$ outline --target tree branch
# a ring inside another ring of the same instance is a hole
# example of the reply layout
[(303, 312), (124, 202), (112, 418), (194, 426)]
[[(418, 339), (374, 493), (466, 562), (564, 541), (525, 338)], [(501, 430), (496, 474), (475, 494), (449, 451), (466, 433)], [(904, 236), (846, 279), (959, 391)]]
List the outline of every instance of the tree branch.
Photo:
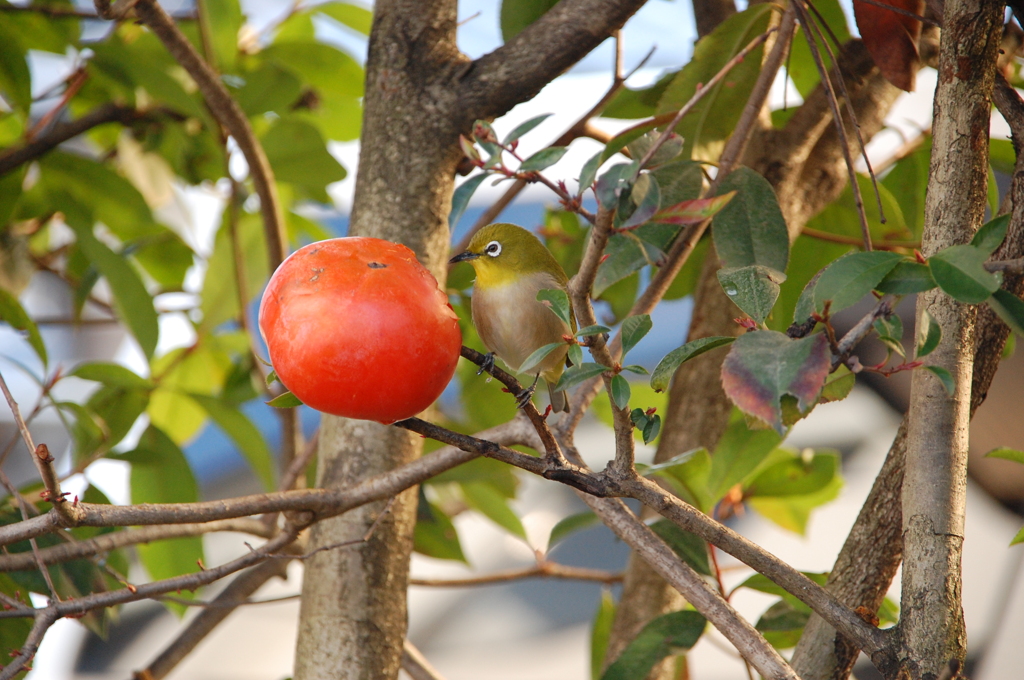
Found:
[(428, 587), (463, 587), (481, 585), (488, 585), (531, 578), (549, 578), (598, 582), (608, 585), (621, 582), (622, 574), (565, 565), (543, 561), (533, 567), (497, 572), (481, 576), (458, 579), (410, 579), (410, 585)]
[[(196, 83), (210, 110), (218, 121), (234, 138), (247, 162), (261, 206), (269, 257), (270, 271), (274, 271), (288, 253), (288, 245), (283, 212), (278, 195), (273, 171), (265, 154), (253, 131), (248, 119), (228, 92), (219, 77), (201, 57), (159, 3), (154, 0), (139, 0), (134, 3), (134, 11), (141, 21), (150, 27), (175, 59), (189, 74)], [(109, 5), (109, 0), (95, 0), (97, 9), (104, 18), (119, 18), (127, 9)]]
[(615, 32), (644, 4), (645, 0), (562, 0), (540, 18), (498, 49), (468, 64), (456, 77), (455, 89), (459, 105), (453, 110), (463, 117), (462, 126), (467, 128), (474, 120), (494, 118), (504, 114), (517, 104), (532, 98), (548, 83), (578, 61)]
[[(197, 523), (149, 526), (100, 535), (91, 539), (61, 544), (38, 550), (43, 564), (54, 564), (89, 557), (132, 545), (217, 532), (240, 532), (269, 539), (277, 532), (258, 520), (241, 518)], [(0, 572), (22, 571), (33, 568), (35, 561), (29, 552), (0, 554)]]

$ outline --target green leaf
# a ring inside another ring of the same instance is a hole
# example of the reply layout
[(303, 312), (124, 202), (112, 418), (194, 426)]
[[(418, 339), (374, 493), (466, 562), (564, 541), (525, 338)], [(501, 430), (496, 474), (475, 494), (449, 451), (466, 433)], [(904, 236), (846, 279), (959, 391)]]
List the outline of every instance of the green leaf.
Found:
[(547, 303), (548, 308), (564, 323), (568, 326), (572, 327), (570, 305), (567, 294), (563, 289), (543, 289), (537, 293), (536, 299), (543, 303)]
[(417, 514), (417, 521), (414, 532), (414, 551), (430, 557), (458, 561), (468, 564), (461, 547), (457, 531), (450, 519), (440, 508), (428, 501), (421, 487), (419, 498)]
[(709, 484), (709, 478), (713, 459), (705, 448), (699, 448), (680, 455), (659, 465), (651, 466), (645, 474), (653, 474), (669, 483), (674, 493), (688, 503), (704, 512), (709, 512), (718, 499), (713, 497)]
[(782, 422), (781, 400), (784, 394), (790, 394), (797, 398), (799, 411), (806, 413), (816, 401), (831, 367), (831, 354), (827, 340), (822, 333), (793, 341), (782, 333), (771, 331), (757, 331), (742, 335), (733, 343), (722, 365), (722, 384), (727, 395), (744, 412), (769, 424), (781, 434), (784, 430)]
[(621, 163), (612, 166), (599, 177), (595, 189), (595, 193), (600, 206), (609, 209), (615, 208), (618, 204), (620, 195), (626, 180), (631, 175), (635, 168), (635, 163)]
[(849, 253), (835, 261), (823, 271), (813, 289), (814, 311), (823, 312), (825, 301), (831, 301), (830, 314), (834, 314), (856, 303), (875, 288), (884, 277), (904, 258), (900, 254), (884, 251), (870, 251)]
[(610, 328), (600, 325), (590, 325), (576, 332), (576, 337), (584, 337), (598, 335), (610, 332)]
[(796, 646), (811, 615), (810, 609), (805, 606), (797, 606), (785, 599), (777, 602), (768, 609), (759, 619), (755, 625), (756, 630), (761, 631), (767, 641), (778, 649), (787, 649)]
[(552, 115), (551, 113), (540, 115), (527, 120), (516, 127), (506, 136), (502, 143), (505, 147), (516, 141), (535, 128)]
[(595, 154), (582, 166), (578, 180), (578, 193), (581, 195), (593, 185), (598, 171), (604, 161), (603, 151)]
[(578, 344), (571, 344), (568, 346), (567, 357), (571, 365), (581, 365), (583, 362), (583, 355), (581, 346)]
[(129, 389), (150, 390), (155, 386), (149, 379), (140, 376), (122, 365), (108, 362), (89, 362), (78, 366), (68, 374), (86, 380), (90, 380), (112, 386)]
[(1014, 461), (1019, 463), (1024, 464), (1024, 451), (1017, 450), (1004, 447), (1000, 447), (985, 454), (985, 457), (989, 458), (997, 458)]
[(763, 323), (770, 313), (780, 293), (780, 284), (786, 280), (786, 276), (780, 272), (765, 266), (751, 265), (740, 267), (718, 269), (717, 276), (724, 291), (737, 307), (759, 324)]
[(594, 363), (587, 362), (577, 366), (572, 366), (565, 370), (554, 389), (555, 392), (567, 390), (590, 379), (600, 375), (609, 369), (607, 367)]
[(665, 90), (679, 72), (677, 71), (669, 71), (663, 75), (653, 84), (647, 87), (635, 89), (623, 86), (601, 113), (601, 117), (620, 119), (636, 119), (656, 116), (658, 103), (663, 95)]
[[(644, 167), (652, 169), (666, 164), (676, 159), (683, 151), (684, 141), (680, 136), (674, 133), (670, 133), (667, 139), (656, 151)], [(625, 145), (634, 160), (642, 160), (662, 135), (661, 131), (651, 131)]]
[(1024, 301), (1004, 289), (999, 289), (986, 301), (993, 310), (1011, 329), (1017, 336), (1024, 336)]
[(747, 499), (748, 505), (759, 514), (783, 528), (802, 536), (806, 534), (806, 528), (811, 514), (813, 510), (834, 500), (839, 494), (843, 486), (843, 479), (837, 475), (825, 488), (815, 493), (797, 496), (775, 497), (759, 497)]
[(484, 482), (467, 482), (461, 484), (464, 499), (468, 506), (476, 510), (509, 532), (526, 541), (526, 534), (521, 521), (508, 504), (507, 499), (491, 485)]
[(508, 42), (528, 26), (534, 22), (555, 5), (558, 0), (502, 0), (500, 14), (500, 25), (503, 41)]
[(566, 153), (568, 147), (548, 147), (537, 152), (524, 160), (518, 169), (519, 172), (539, 172), (558, 162)]
[(733, 191), (722, 195), (708, 198), (686, 200), (665, 208), (660, 209), (651, 219), (652, 221), (672, 224), (683, 225), (697, 224), (716, 215), (737, 193)]
[(722, 184), (718, 192), (719, 197), (735, 191), (736, 195), (716, 215), (712, 228), (715, 248), (724, 266), (731, 268), (759, 265), (781, 272), (786, 272), (789, 255), (789, 239), (787, 227), (771, 185), (759, 174), (748, 168), (740, 167), (733, 171)]
[[(805, 99), (820, 81), (819, 73), (807, 41), (810, 36), (800, 35), (793, 39), (786, 65), (787, 73), (792, 80), (801, 97)], [(828, 26), (828, 31), (835, 36), (840, 45), (845, 44), (850, 38), (846, 17), (839, 2), (835, 0), (816, 0), (813, 4), (817, 14), (823, 16)], [(827, 61), (828, 56), (820, 41), (817, 41), (819, 51)], [(803, 33), (803, 25), (798, 29)]]
[(660, 519), (649, 526), (649, 527), (684, 561), (697, 572), (703, 575), (709, 576), (713, 575), (709, 559), (707, 544), (703, 539), (682, 529), (674, 523), (666, 519)]
[(327, 184), (343, 180), (347, 174), (342, 165), (328, 152), (325, 141), (317, 128), (307, 122), (292, 118), (282, 118), (262, 136), (261, 142), (278, 181), (291, 183), (305, 196), (322, 203), (329, 203), (330, 199), (326, 191)]
[[(760, 71), (764, 45), (754, 49), (717, 84), (703, 98), (674, 130), (686, 140), (684, 153), (695, 159), (716, 161), (727, 138), (732, 134)], [(695, 46), (692, 58), (666, 88), (658, 104), (658, 113), (677, 111), (705, 84), (757, 36), (767, 30), (771, 11), (766, 5), (755, 5), (724, 20), (708, 35), (700, 39)], [(768, 264), (782, 271), (786, 268)]]
[(984, 301), (1000, 287), (999, 279), (983, 267), (988, 256), (985, 251), (970, 245), (959, 245), (942, 250), (930, 257), (929, 262), (932, 275), (937, 284), (946, 294), (963, 303), (976, 304)]
[(736, 338), (729, 336), (710, 336), (688, 342), (665, 356), (659, 363), (653, 373), (650, 383), (652, 387), (659, 392), (666, 390), (678, 367), (684, 363), (713, 349), (732, 343)]
[(1024, 543), (1024, 527), (1022, 527), (1020, 531), (1014, 536), (1009, 545), (1012, 546), (1017, 544)]
[(517, 491), (518, 481), (513, 468), (505, 463), (490, 459), (480, 457), (469, 461), (447, 471), (434, 476), (425, 482), (432, 485), (471, 482), (482, 482), (487, 483), (507, 498), (515, 498)]
[(875, 289), (882, 293), (898, 295), (908, 295), (927, 291), (937, 287), (930, 270), (927, 265), (916, 262), (901, 261), (879, 282)]
[(275, 408), (292, 408), (303, 405), (303, 402), (290, 391), (287, 391), (265, 403)]
[(75, 228), (79, 246), (98, 271), (107, 279), (114, 297), (114, 304), (121, 319), (132, 332), (146, 357), (151, 358), (156, 347), (159, 334), (157, 315), (153, 305), (153, 301), (138, 275), (127, 261), (98, 240), (89, 228)]
[(741, 483), (758, 468), (781, 442), (781, 436), (774, 431), (767, 429), (754, 430), (749, 427), (739, 413), (734, 412), (733, 417), (710, 459), (711, 463), (707, 478), (706, 485), (712, 504), (717, 502), (735, 485)]
[(623, 409), (627, 408), (630, 397), (630, 389), (629, 384), (622, 375), (615, 375), (611, 380), (611, 398), (613, 402), (619, 409)]
[(370, 35), (372, 24), (372, 12), (368, 9), (358, 5), (342, 2), (330, 2), (315, 6), (315, 10), (326, 15), (344, 25), (366, 36)]
[[(604, 662), (615, 616), (616, 606), (613, 596), (608, 589), (603, 589), (600, 603), (594, 617), (591, 632), (590, 648), (591, 680), (599, 680)], [(27, 625), (25, 632), (26, 636), (31, 626)]]
[(12, 295), (4, 288), (0, 288), (0, 321), (6, 322), (13, 328), (27, 334), (27, 340), (39, 358), (45, 368), (48, 363), (46, 347), (35, 323), (22, 307), (17, 298)]
[(627, 318), (623, 321), (621, 330), (622, 344), (622, 357), (625, 357), (647, 334), (653, 326), (650, 315), (644, 314), (645, 315), (632, 316)]
[[(195, 502), (199, 499), (198, 486), (183, 453), (169, 437), (156, 427), (150, 426), (143, 434), (136, 449), (118, 457), (131, 463), (131, 503), (186, 503)], [(203, 558), (202, 539), (197, 536), (142, 544), (136, 547), (141, 561), (152, 580), (164, 579), (199, 571), (197, 561)], [(167, 607), (181, 615), (185, 612), (185, 606), (168, 602)], [(193, 596), (191, 591), (182, 591), (181, 597), (189, 598)]]
[(262, 65), (254, 71), (246, 75), (244, 84), (235, 94), (236, 102), (249, 117), (269, 112), (285, 114), (300, 97), (302, 89), (302, 80), (292, 72), (272, 63)]
[(587, 511), (566, 517), (559, 521), (552, 529), (549, 536), (547, 549), (549, 553), (554, 546), (576, 531), (591, 527), (600, 523), (599, 519), (593, 512)]
[(349, 97), (363, 97), (364, 72), (358, 62), (349, 55), (334, 47), (312, 39), (277, 39), (259, 53), (263, 59), (291, 71), (302, 78), (308, 84), (330, 96)]
[(1006, 214), (995, 218), (982, 226), (975, 235), (972, 240), (970, 245), (975, 247), (984, 252), (987, 257), (992, 255), (1005, 239), (1010, 220), (1010, 215)]
[(549, 354), (561, 347), (567, 346), (564, 342), (558, 342), (545, 345), (530, 354), (519, 368), (519, 373), (527, 373), (542, 362)]
[(770, 466), (757, 474), (744, 491), (745, 497), (791, 496), (806, 495), (819, 491), (827, 486), (837, 474), (839, 469), (839, 455), (831, 452), (817, 452), (810, 460), (806, 460), (801, 456), (794, 454), (788, 459)]
[(840, 366), (829, 378), (823, 388), (819, 399), (819, 403), (826, 403), (845, 399), (850, 393), (855, 384), (856, 375), (851, 372), (844, 366)]
[(692, 648), (704, 631), (706, 624), (704, 617), (694, 611), (683, 610), (662, 615), (650, 621), (602, 675), (600, 680), (634, 680), (645, 677), (654, 666), (665, 657)]
[(946, 369), (939, 366), (929, 365), (924, 367), (926, 369), (934, 374), (941, 382), (948, 395), (951, 397), (955, 394), (955, 383), (950, 372)]
[(244, 413), (213, 397), (201, 395), (191, 395), (206, 411), (217, 425), (236, 445), (262, 483), (265, 491), (273, 491), (276, 487), (276, 475), (274, 457), (260, 431)]
[(642, 438), (645, 444), (649, 444), (657, 438), (660, 432), (661, 424), (661, 417), (658, 415), (653, 415), (644, 426), (642, 430)]
[(915, 357), (919, 359), (931, 353), (938, 345), (941, 339), (941, 328), (932, 316), (925, 309), (922, 313), (918, 324)]
[[(226, 321), (239, 318), (240, 312), (234, 253), (228, 215), (226, 211), (215, 237), (213, 253), (207, 262), (207, 269), (204, 279), (200, 307), (203, 317), (199, 327), (201, 331), (210, 332)], [(245, 277), (245, 290), (243, 295), (246, 305), (261, 291), (270, 275), (267, 253), (267, 247), (260, 216), (253, 214), (241, 214), (239, 218), (236, 231), (239, 251), (243, 254), (243, 266)]]
[(26, 113), (32, 105), (31, 82), (31, 76), (27, 61), (27, 50), (23, 47), (13, 26), (6, 22), (0, 24), (0, 92), (13, 104)]
[(631, 365), (627, 365), (622, 367), (622, 371), (628, 371), (638, 375), (648, 375), (649, 371), (641, 365), (633, 364)]
[(243, 23), (243, 17), (238, 0), (205, 0), (197, 4), (197, 9), (208, 30), (213, 54), (206, 54), (207, 59), (213, 67), (221, 72), (230, 72), (234, 70), (238, 50), (238, 35)]
[[(630, 202), (636, 206), (625, 221), (620, 224), (618, 228), (622, 230), (629, 230), (644, 224), (651, 220), (660, 207), (661, 201), (660, 188), (656, 179), (651, 173), (644, 173), (638, 177), (629, 195)], [(617, 211), (616, 220), (623, 214)]]
[(463, 182), (453, 193), (451, 211), (449, 215), (449, 228), (454, 229), (469, 204), (470, 198), (482, 182), (487, 178), (487, 174), (479, 174)]

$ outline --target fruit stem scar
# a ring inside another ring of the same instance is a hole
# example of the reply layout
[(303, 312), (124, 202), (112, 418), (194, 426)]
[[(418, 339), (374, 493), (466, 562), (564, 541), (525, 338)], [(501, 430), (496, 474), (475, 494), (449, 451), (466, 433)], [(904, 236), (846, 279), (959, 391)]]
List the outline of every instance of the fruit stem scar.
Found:
[(384, 264), (376, 262), (370, 262), (367, 266), (373, 269), (380, 269), (388, 267), (386, 266), (388, 265)]
[(318, 280), (319, 276), (326, 268), (321, 267), (319, 268), (312, 268), (314, 275), (310, 278), (310, 282), (315, 282)]

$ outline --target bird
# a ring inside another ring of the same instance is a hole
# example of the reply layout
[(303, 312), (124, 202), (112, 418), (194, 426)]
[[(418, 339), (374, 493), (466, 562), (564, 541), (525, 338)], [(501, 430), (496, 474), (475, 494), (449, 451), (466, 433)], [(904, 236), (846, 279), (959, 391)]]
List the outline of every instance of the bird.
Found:
[(536, 236), (522, 227), (506, 223), (496, 223), (484, 227), (474, 235), (465, 251), (451, 258), (449, 263), (468, 262), (473, 266), (476, 274), (471, 306), (473, 322), (482, 341), (489, 351), (490, 361), (496, 354), (515, 374), (532, 353), (547, 344), (565, 342), (564, 347), (557, 348), (529, 372), (535, 374), (534, 384), (521, 396), (520, 405), (525, 405), (531, 396), (539, 378), (543, 377), (547, 385), (552, 410), (556, 412), (569, 411), (566, 392), (553, 390), (565, 368), (569, 345), (565, 338), (575, 334), (576, 322), (570, 306), (571, 329), (545, 302), (537, 300), (538, 291), (549, 289), (567, 290), (568, 278), (558, 261)]

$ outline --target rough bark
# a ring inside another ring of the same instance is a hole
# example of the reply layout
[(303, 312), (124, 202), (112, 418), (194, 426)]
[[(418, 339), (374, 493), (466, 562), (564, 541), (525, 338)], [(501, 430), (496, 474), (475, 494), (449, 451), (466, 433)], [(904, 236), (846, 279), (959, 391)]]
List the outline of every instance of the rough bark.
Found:
[[(973, 330), (976, 307), (961, 304), (936, 289), (917, 296), (918, 318), (927, 310), (942, 328), (942, 340), (928, 361), (952, 373), (956, 388), (951, 398), (934, 375), (921, 370), (913, 375), (902, 500), (904, 551), (902, 595), (900, 673), (909, 678), (935, 678), (952, 658), (962, 662), (967, 650), (961, 598), (961, 576), (973, 347)], [(949, 0), (945, 5), (939, 57), (939, 75), (934, 104), (933, 147), (921, 250), (928, 256), (945, 247), (968, 242), (983, 220), (986, 196), (989, 122), (996, 56), (1002, 30), (1002, 7), (1000, 3), (971, 0)]]
[[(757, 141), (749, 145), (744, 163), (764, 174), (776, 190), (793, 240), (797, 237), (806, 221), (839, 196), (846, 184), (847, 174), (839, 141), (823, 91), (819, 85), (783, 130), (761, 130)], [(725, 352), (713, 352), (682, 365), (673, 379), (656, 461), (661, 462), (695, 447), (713, 448), (727, 425), (732, 406), (720, 385), (720, 371)], [(623, 594), (615, 620), (607, 658), (612, 660), (649, 620), (681, 606), (679, 595), (637, 558), (632, 558), (625, 577)], [(865, 140), (881, 130), (884, 118), (899, 92), (882, 77), (859, 41), (851, 41), (844, 47), (842, 69)], [(687, 339), (716, 335), (735, 335), (740, 327), (732, 320), (740, 314), (722, 290), (715, 273), (720, 266), (712, 248), (708, 253), (695, 297), (693, 317)], [(668, 678), (668, 666), (652, 678)], [(853, 127), (848, 124), (847, 134), (853, 136)]]
[[(614, 32), (642, 5), (644, 0), (565, 0), (503, 47), (473, 63), (458, 51), (456, 43), (456, 0), (381, 0), (376, 4), (368, 54), (362, 145), (350, 230), (351, 235), (371, 236), (405, 244), (442, 283), (445, 279), (449, 236), (447, 223), (456, 166), (460, 158), (458, 134), (468, 133), (474, 119), (497, 117), (530, 97)], [(412, 488), (399, 495), (370, 539), (359, 547), (318, 553), (306, 565), (295, 668), (295, 679), (346, 678), (380, 679), (397, 677), (407, 624), (406, 595), (418, 490)], [(324, 415), (319, 446), (317, 485), (335, 488), (403, 464), (421, 455), (422, 439), (406, 430)], [(362, 537), (385, 505), (378, 502), (318, 524), (311, 532), (311, 548)]]
[[(848, 606), (877, 610), (903, 558), (901, 495), (906, 445), (906, 427), (904, 422), (830, 574), (828, 588)], [(817, 616), (813, 614), (792, 657), (793, 667), (803, 680), (844, 680), (848, 678), (860, 651)], [(1000, 362), (1001, 355), (1010, 331), (988, 306), (978, 309), (975, 332), (976, 339), (970, 409), (972, 416), (985, 399)], [(1009, 194), (1012, 216), (1006, 240), (992, 258), (1001, 260), (1024, 257), (1024, 157), (1018, 153), (1017, 165)], [(1024, 136), (1024, 100), (1002, 79), (996, 90), (996, 102), (1014, 131), (1014, 139)], [(1004, 277), (1004, 288), (1018, 296), (1024, 294), (1024, 276), (1018, 274)]]

